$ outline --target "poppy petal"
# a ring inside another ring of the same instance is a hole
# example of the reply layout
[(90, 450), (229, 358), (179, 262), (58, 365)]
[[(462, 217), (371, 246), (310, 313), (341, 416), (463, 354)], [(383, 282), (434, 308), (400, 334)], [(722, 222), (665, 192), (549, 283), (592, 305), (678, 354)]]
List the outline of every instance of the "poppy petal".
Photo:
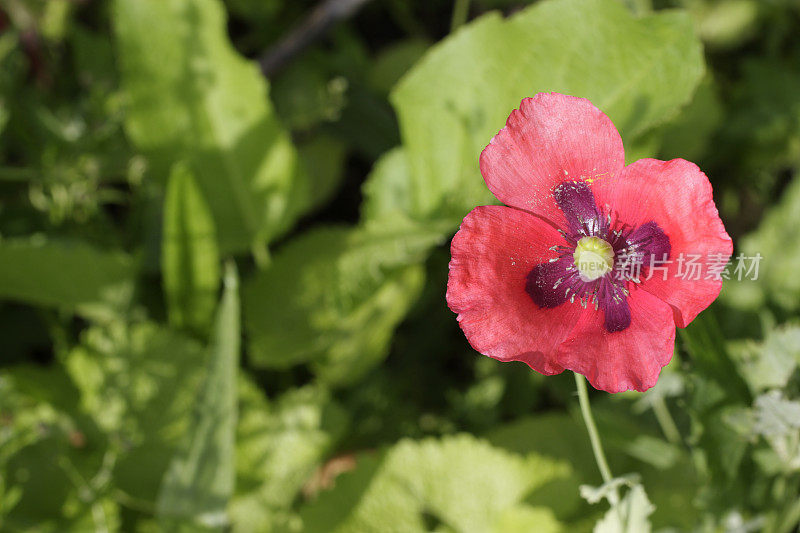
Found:
[(645, 391), (655, 385), (662, 367), (670, 362), (674, 349), (675, 327), (670, 306), (644, 290), (634, 290), (627, 299), (627, 310), (630, 314), (630, 327), (610, 333), (603, 327), (608, 315), (589, 307), (585, 310), (573, 331), (560, 347), (557, 360), (560, 365), (585, 376), (595, 388), (613, 393), (629, 390)]
[(476, 208), (466, 216), (452, 242), (450, 268), (447, 291), (447, 301), (451, 310), (458, 314), (458, 321), (469, 342), (478, 352), (502, 361), (522, 361), (538, 372), (549, 375), (563, 371), (563, 367), (553, 360), (559, 345), (567, 336), (575, 325), (582, 309), (576, 305), (565, 304), (554, 308), (540, 308), (526, 291), (527, 278), (532, 269), (556, 256), (549, 248), (564, 241), (560, 234), (543, 220), (522, 210), (501, 206), (484, 206)]
[(553, 200), (553, 189), (563, 181), (592, 180), (604, 177), (616, 176), (624, 167), (624, 151), (621, 137), (610, 119), (586, 99), (554, 93), (541, 93), (521, 101), (520, 108), (511, 113), (505, 125), (482, 152), (480, 158), (480, 169), (488, 187), (497, 198), (505, 204), (538, 214), (563, 227), (565, 218)]
[(712, 263), (727, 262), (732, 252), (732, 241), (726, 232), (713, 200), (712, 187), (704, 173), (694, 164), (682, 159), (663, 161), (652, 159), (642, 159), (626, 167), (616, 179), (600, 180), (592, 184), (599, 206), (608, 205), (619, 219), (632, 227), (654, 222), (669, 239), (669, 261), (652, 269), (642, 281), (641, 287), (672, 306), (677, 327), (685, 327), (703, 310), (715, 300), (721, 290), (722, 280), (714, 274)]

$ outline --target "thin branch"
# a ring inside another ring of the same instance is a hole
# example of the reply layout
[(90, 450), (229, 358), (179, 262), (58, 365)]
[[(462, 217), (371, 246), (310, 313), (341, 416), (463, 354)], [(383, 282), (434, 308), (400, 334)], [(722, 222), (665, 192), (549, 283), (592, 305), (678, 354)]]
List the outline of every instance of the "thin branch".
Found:
[(296, 26), (274, 46), (265, 52), (258, 61), (264, 75), (269, 77), (286, 65), (292, 58), (325, 34), (335, 23), (353, 16), (363, 5), (372, 0), (325, 0), (313, 9), (306, 19)]

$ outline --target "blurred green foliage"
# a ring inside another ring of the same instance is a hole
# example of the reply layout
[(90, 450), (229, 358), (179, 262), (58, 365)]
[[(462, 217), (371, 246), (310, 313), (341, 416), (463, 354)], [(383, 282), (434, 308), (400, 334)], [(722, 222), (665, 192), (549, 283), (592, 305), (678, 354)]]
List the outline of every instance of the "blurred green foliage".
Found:
[[(792, 0), (471, 0), (469, 23), (451, 32), (452, 0), (371, 2), (265, 79), (254, 60), (312, 12), (312, 0), (3, 0), (0, 11), (0, 331), (5, 342), (0, 369), (0, 531), (23, 531), (524, 532), (597, 532), (643, 531), (794, 531), (800, 518), (800, 308), (798, 216), (800, 207), (800, 8)], [(494, 201), (480, 177), (476, 157), (521, 98), (551, 90), (591, 98), (622, 131), (628, 161), (642, 157), (691, 158), (707, 172), (737, 253), (763, 255), (758, 281), (727, 281), (720, 300), (679, 334), (675, 359), (648, 393), (594, 394), (596, 414), (613, 472), (626, 475), (603, 487), (577, 412), (570, 376), (542, 377), (519, 363), (502, 364), (474, 353), (445, 304), (449, 239), (470, 208)], [(624, 497), (617, 509), (606, 505), (620, 489)]]

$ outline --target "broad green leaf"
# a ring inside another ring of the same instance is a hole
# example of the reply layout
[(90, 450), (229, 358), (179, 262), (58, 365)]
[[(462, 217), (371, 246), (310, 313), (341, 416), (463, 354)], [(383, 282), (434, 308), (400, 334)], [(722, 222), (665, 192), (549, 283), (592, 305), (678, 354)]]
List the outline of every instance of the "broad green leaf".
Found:
[(98, 319), (107, 319), (125, 308), (131, 297), (135, 272), (135, 263), (131, 257), (121, 252), (103, 251), (82, 242), (49, 241), (42, 236), (27, 239), (0, 240), (0, 297), (37, 305), (58, 307)]
[[(412, 185), (411, 171), (405, 150), (401, 147), (397, 147), (386, 153), (377, 161), (362, 187), (364, 198), (361, 208), (361, 223), (366, 226), (377, 225), (391, 225), (399, 219), (411, 219), (414, 215), (414, 199)], [(454, 218), (452, 222), (457, 222)]]
[(496, 13), (483, 16), (433, 47), (397, 85), (391, 98), (399, 116), (403, 142), (411, 169), (416, 217), (462, 216), (473, 206), (493, 201), (479, 174), (477, 161), (480, 151), (503, 126), (511, 110), (518, 107), (522, 98), (549, 91), (585, 97), (609, 115), (628, 142), (675, 114), (680, 106), (688, 101), (702, 76), (704, 67), (700, 42), (694, 34), (691, 18), (680, 12), (666, 11), (636, 19), (618, 0), (545, 0), (506, 20)]
[(139, 149), (150, 155), (155, 164), (155, 172), (165, 178), (167, 166), (178, 159), (187, 159), (213, 215), (222, 253), (243, 251), (273, 237), (285, 229), (296, 215), (287, 199), (294, 179), (304, 179), (298, 169), (297, 156), (288, 136), (276, 118), (267, 96), (267, 84), (256, 66), (236, 53), (227, 37), (225, 12), (220, 0), (114, 0), (113, 18), (124, 87), (128, 101), (125, 126), (128, 135)]
[(197, 185), (191, 170), (182, 164), (176, 164), (171, 173), (167, 187), (165, 200), (161, 259), (164, 290), (170, 321), (173, 325), (203, 331), (210, 323), (214, 310), (220, 278), (218, 252), (213, 221), (207, 203)]
[(418, 441), (404, 440), (392, 447), (378, 465), (370, 456), (360, 459), (361, 466), (350, 474), (345, 474), (332, 491), (320, 495), (318, 500), (302, 511), (304, 531), (346, 533), (425, 531), (432, 529), (431, 522), (439, 524), (448, 531), (465, 532), (487, 532), (504, 519), (511, 520), (507, 513), (513, 512), (530, 491), (568, 473), (566, 464), (534, 455), (521, 456), (494, 447), (469, 435), (456, 435), (439, 440), (429, 439)]
[(115, 442), (124, 443), (114, 467), (114, 477), (117, 488), (135, 498), (150, 502), (154, 501), (164, 472), (177, 451), (190, 425), (192, 412), (205, 377), (205, 350), (201, 343), (152, 323), (126, 324), (114, 322), (104, 327), (90, 328), (83, 333), (81, 344), (71, 350), (64, 358), (67, 371), (80, 392), (80, 405)]
[(216, 317), (209, 350), (205, 383), (195, 401), (195, 411), (182, 448), (172, 460), (160, 488), (156, 511), (167, 529), (173, 529), (183, 521), (221, 530), (229, 521), (226, 509), (234, 491), (235, 475), (235, 437), (237, 421), (237, 378), (241, 337), (238, 277), (234, 263), (229, 263), (226, 268), (223, 294)]
[(261, 391), (249, 381), (242, 379), (240, 383), (240, 415), (237, 429), (236, 452), (237, 487), (230, 509), (234, 531), (264, 531), (292, 504), (303, 486), (349, 427), (348, 415), (330, 396), (323, 387), (309, 386), (289, 391), (274, 402), (269, 402)]
[(556, 519), (551, 510), (544, 507), (534, 507), (523, 504), (511, 508), (503, 512), (498, 519), (493, 525), (491, 529), (492, 533), (526, 533), (534, 531), (538, 533), (558, 533), (569, 531)]
[(369, 80), (372, 87), (383, 93), (388, 94), (392, 88), (411, 67), (425, 54), (431, 43), (425, 39), (416, 37), (397, 42), (382, 50), (376, 57), (369, 73)]
[(246, 322), (252, 363), (261, 366), (279, 368), (312, 361), (316, 370), (325, 380), (338, 383), (354, 381), (384, 357), (394, 329), (414, 301), (422, 285), (423, 270), (416, 263), (424, 259), (429, 249), (441, 241), (441, 230), (401, 224), (392, 229), (368, 230), (360, 228), (330, 228), (314, 230), (292, 241), (277, 253), (270, 267), (260, 272), (245, 286), (244, 297)]

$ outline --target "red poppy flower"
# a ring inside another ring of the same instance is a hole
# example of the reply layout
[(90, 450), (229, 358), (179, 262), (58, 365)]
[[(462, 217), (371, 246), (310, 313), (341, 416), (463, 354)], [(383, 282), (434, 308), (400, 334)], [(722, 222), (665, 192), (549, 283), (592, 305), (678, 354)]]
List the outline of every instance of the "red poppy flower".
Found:
[[(672, 359), (676, 326), (685, 327), (717, 297), (722, 286), (718, 267), (729, 259), (733, 247), (713, 201), (711, 184), (696, 164), (680, 159), (665, 161), (645, 158), (625, 167), (622, 139), (609, 118), (585, 99), (552, 93), (524, 99), (480, 156), (480, 169), (490, 191), (507, 206), (479, 206), (466, 216), (452, 242), (447, 299), (471, 345), (479, 352), (502, 361), (521, 361), (542, 374), (551, 375), (569, 369), (586, 376), (594, 387), (613, 393), (631, 389), (643, 391), (655, 385), (661, 368)], [(692, 262), (704, 267), (687, 275), (687, 264)]]

